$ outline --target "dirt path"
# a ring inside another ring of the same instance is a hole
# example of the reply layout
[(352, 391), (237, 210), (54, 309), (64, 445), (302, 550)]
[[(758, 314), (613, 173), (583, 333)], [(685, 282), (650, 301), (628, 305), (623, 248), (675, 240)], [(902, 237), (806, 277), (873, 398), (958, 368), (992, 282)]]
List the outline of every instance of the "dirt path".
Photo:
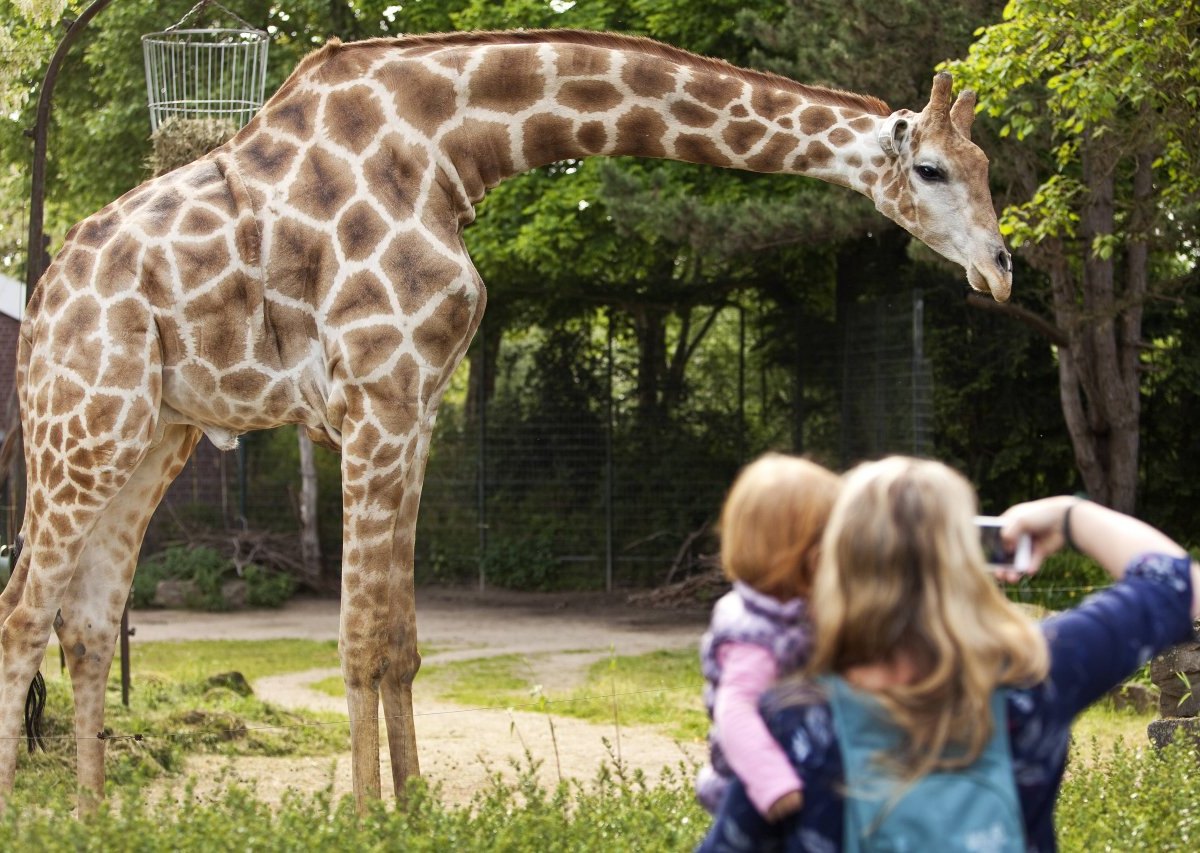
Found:
[[(659, 650), (695, 648), (708, 616), (704, 611), (667, 612), (629, 606), (619, 597), (598, 595), (518, 594), (500, 591), (422, 590), (418, 595), (418, 633), (428, 664), (512, 654), (525, 655), (533, 671), (533, 680), (548, 691), (563, 691), (579, 683), (590, 664), (611, 655), (634, 655)], [(423, 775), (441, 785), (447, 802), (465, 803), (496, 772), (512, 778), (514, 761), (524, 765), (526, 751), (539, 764), (542, 781), (551, 787), (559, 778), (592, 779), (601, 765), (613, 756), (655, 779), (663, 767), (703, 760), (703, 743), (680, 743), (648, 726), (598, 725), (551, 714), (519, 710), (466, 708), (438, 700), (423, 689), (418, 675), (414, 697), (419, 753)], [(210, 614), (181, 611), (144, 611), (131, 614), (135, 642), (205, 638), (242, 639), (294, 638), (337, 639), (337, 601), (297, 600), (281, 610)], [(309, 792), (333, 785), (335, 797), (350, 792), (349, 753), (332, 758), (239, 758), (193, 757), (187, 768), (204, 786), (220, 786), (227, 777), (253, 784), (264, 799), (275, 801), (289, 788)], [(319, 709), (345, 715), (344, 700), (312, 690), (308, 685), (339, 672), (335, 668), (264, 678), (253, 684), (258, 697), (285, 707)], [(385, 746), (380, 757), (385, 790), (389, 787), (390, 767)]]

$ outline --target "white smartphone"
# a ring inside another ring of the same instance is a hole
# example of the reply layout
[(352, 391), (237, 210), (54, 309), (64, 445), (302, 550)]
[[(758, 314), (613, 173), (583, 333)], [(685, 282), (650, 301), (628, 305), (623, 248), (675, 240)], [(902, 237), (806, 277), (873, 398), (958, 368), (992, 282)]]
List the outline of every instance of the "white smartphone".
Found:
[(986, 562), (991, 570), (1008, 570), (1020, 573), (1029, 572), (1032, 553), (1032, 544), (1029, 535), (1022, 535), (1014, 549), (1007, 548), (999, 534), (1003, 523), (998, 517), (984, 516), (975, 516), (975, 524), (979, 530), (981, 544)]

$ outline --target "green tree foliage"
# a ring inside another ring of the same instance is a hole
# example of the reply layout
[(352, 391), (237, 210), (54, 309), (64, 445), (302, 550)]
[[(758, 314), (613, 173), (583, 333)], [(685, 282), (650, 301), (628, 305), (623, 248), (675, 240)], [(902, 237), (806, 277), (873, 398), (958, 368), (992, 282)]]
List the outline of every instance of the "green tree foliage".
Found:
[[(1195, 235), (1200, 168), (1196, 105), (1200, 95), (1200, 73), (1194, 60), (1200, 13), (1196, 3), (1161, 0), (1102, 0), (1098, 2), (1013, 0), (1004, 8), (1004, 21), (981, 30), (967, 58), (949, 65), (960, 81), (979, 90), (984, 110), (999, 124), (999, 135), (1010, 140), (1000, 156), (1015, 197), (1002, 216), (1002, 229), (1050, 281), (1054, 321), (1066, 340), (1057, 350), (1062, 407), (1079, 469), (1090, 495), (1127, 512), (1134, 508), (1139, 476), (1140, 412), (1146, 364), (1158, 342), (1146, 339), (1144, 323), (1160, 310), (1151, 300), (1178, 300), (1196, 265)], [(1165, 342), (1178, 340), (1188, 315), (1171, 307), (1153, 320)]]

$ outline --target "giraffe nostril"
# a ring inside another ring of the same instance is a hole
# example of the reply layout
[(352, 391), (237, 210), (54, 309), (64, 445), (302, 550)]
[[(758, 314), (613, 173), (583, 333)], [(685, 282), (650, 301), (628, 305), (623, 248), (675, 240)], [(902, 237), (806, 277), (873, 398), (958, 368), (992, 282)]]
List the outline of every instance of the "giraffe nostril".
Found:
[(1002, 271), (1006, 273), (1011, 271), (1011, 255), (1007, 251), (1002, 249), (997, 254), (995, 259), (998, 266)]

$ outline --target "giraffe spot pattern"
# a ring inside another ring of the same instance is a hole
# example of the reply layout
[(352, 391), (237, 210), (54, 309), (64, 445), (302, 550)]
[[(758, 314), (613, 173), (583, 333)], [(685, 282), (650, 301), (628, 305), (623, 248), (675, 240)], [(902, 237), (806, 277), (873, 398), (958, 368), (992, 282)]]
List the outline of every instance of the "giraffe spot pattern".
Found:
[(363, 260), (371, 254), (387, 233), (389, 227), (367, 202), (356, 202), (338, 219), (337, 232), (342, 251), (347, 260), (356, 261)]
[(722, 134), (722, 138), (734, 153), (740, 155), (744, 154), (752, 148), (766, 133), (766, 126), (758, 122), (742, 121), (735, 121), (728, 124)]
[(686, 101), (676, 101), (671, 105), (670, 110), (672, 116), (685, 126), (700, 128), (710, 127), (716, 122), (718, 117), (717, 113), (698, 104)]
[(739, 81), (727, 76), (715, 75), (706, 75), (689, 80), (683, 87), (685, 93), (715, 110), (723, 110), (744, 92), (744, 85)]
[(470, 106), (500, 112), (517, 113), (535, 104), (543, 96), (544, 82), (540, 69), (540, 63), (535, 48), (522, 46), (501, 48), (488, 52), (472, 76), (469, 88), (468, 102)]
[(597, 121), (583, 122), (575, 133), (576, 138), (585, 151), (589, 153), (596, 153), (602, 151), (607, 142), (608, 132), (603, 122)]
[(747, 159), (746, 164), (751, 170), (767, 173), (779, 172), (784, 170), (786, 156), (799, 144), (796, 136), (777, 132), (772, 135), (758, 153)]
[(520, 130), (523, 140), (522, 154), (528, 167), (537, 167), (564, 159), (570, 152), (570, 142), (573, 123), (568, 118), (552, 114), (536, 114), (528, 118)]
[(446, 122), (455, 114), (457, 104), (454, 84), (448, 79), (425, 68), (418, 63), (409, 61), (397, 61), (384, 66), (375, 74), (380, 83), (391, 92), (396, 113), (415, 126), (419, 131), (430, 134)]
[(559, 103), (578, 112), (607, 112), (625, 99), (613, 84), (602, 80), (580, 80), (563, 83), (556, 97)]
[(665, 61), (638, 55), (634, 55), (626, 59), (621, 71), (621, 79), (634, 95), (646, 98), (660, 98), (677, 87), (674, 75), (668, 70), (669, 66)]
[(421, 176), (428, 167), (428, 158), (424, 151), (409, 143), (397, 134), (391, 134), (382, 140), (378, 151), (364, 163), (363, 172), (369, 191), (384, 207), (393, 220), (400, 221), (410, 218), (416, 210), (416, 200), (414, 188), (420, 185)]
[(716, 145), (710, 137), (696, 134), (680, 134), (676, 139), (674, 147), (676, 156), (687, 161), (722, 166), (728, 166), (732, 164), (730, 160)]
[(288, 203), (299, 211), (320, 220), (328, 221), (343, 207), (355, 189), (354, 179), (344, 159), (321, 147), (314, 147), (307, 152), (302, 161), (297, 175), (288, 193)]
[(326, 101), (323, 112), (323, 123), (328, 137), (337, 144), (356, 154), (360, 154), (373, 139), (383, 124), (383, 114), (376, 101), (374, 91), (367, 86), (361, 85), (331, 93)]
[(832, 109), (822, 106), (811, 106), (804, 109), (800, 114), (800, 131), (809, 136), (819, 134), (832, 127), (837, 121), (837, 117)]
[(637, 106), (631, 109), (619, 118), (617, 124), (617, 137), (614, 154), (637, 154), (650, 157), (661, 157), (667, 154), (661, 138), (667, 130), (667, 123), (658, 112), (648, 107)]

